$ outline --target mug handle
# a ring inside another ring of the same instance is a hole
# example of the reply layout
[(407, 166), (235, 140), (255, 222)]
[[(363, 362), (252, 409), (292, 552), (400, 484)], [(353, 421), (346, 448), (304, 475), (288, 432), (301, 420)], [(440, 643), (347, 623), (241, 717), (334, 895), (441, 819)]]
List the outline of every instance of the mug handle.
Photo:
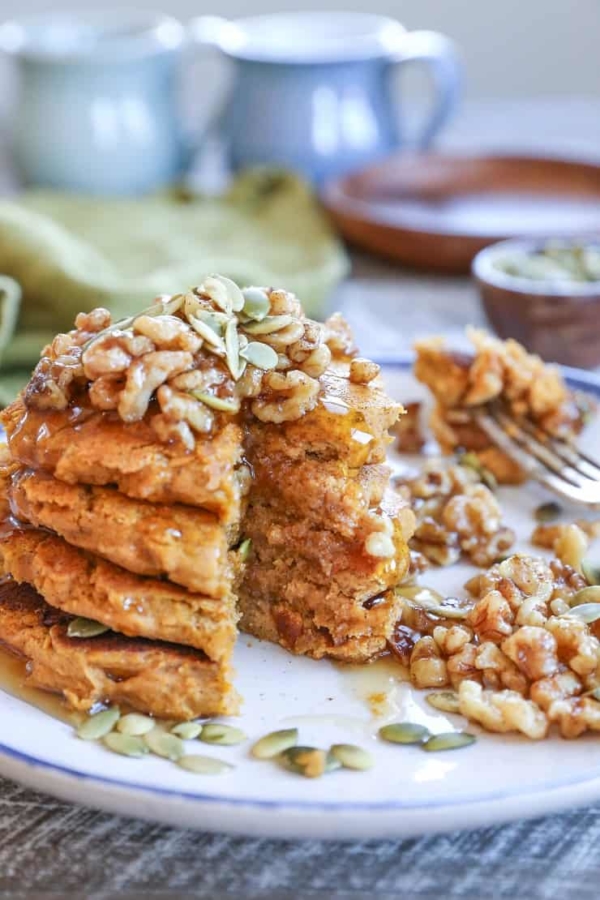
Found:
[[(187, 32), (191, 45), (201, 49), (223, 50), (229, 43), (234, 45), (240, 41), (240, 31), (234, 22), (223, 17), (210, 15), (203, 15), (193, 18), (187, 25)], [(222, 97), (205, 123), (202, 132), (198, 139), (198, 146), (210, 138), (222, 139), (225, 131), (224, 121), (230, 87), (226, 89), (224, 98)]]
[(460, 95), (462, 83), (462, 65), (454, 42), (438, 32), (424, 30), (405, 33), (402, 39), (401, 44), (392, 56), (392, 61), (401, 64), (419, 61), (427, 64), (432, 76), (437, 97), (431, 114), (415, 140), (415, 146), (420, 150), (427, 149), (439, 131), (454, 111)]

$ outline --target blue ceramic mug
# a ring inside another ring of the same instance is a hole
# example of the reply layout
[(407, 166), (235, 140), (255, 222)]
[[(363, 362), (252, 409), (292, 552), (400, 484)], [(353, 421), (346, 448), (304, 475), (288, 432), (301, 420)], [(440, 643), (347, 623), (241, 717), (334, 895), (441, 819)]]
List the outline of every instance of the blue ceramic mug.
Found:
[(191, 35), (199, 42), (216, 47), (234, 63), (233, 85), (218, 122), (234, 170), (250, 165), (274, 163), (295, 169), (317, 183), (360, 167), (385, 156), (408, 143), (403, 137), (393, 96), (391, 78), (397, 65), (420, 60), (430, 67), (437, 94), (432, 113), (412, 146), (426, 149), (454, 109), (460, 92), (461, 68), (453, 43), (443, 35), (429, 31), (407, 32), (399, 22), (383, 16), (350, 12), (319, 12), (315, 11), (258, 16), (230, 21), (215, 17), (201, 17), (190, 24)]
[(11, 144), (16, 165), (25, 182), (88, 193), (113, 194), (136, 194), (150, 191), (177, 179), (189, 165), (191, 148), (184, 132), (178, 106), (178, 69), (183, 48), (189, 42), (183, 25), (169, 16), (117, 10), (86, 13), (53, 13), (9, 21), (0, 26), (0, 49), (16, 57), (19, 65), (20, 96), (14, 110)]

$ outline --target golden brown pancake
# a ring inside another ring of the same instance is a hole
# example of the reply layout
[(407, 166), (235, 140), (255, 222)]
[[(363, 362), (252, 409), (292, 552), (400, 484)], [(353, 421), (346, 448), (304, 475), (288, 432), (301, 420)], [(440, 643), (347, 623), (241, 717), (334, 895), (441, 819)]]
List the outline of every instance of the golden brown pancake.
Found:
[(89, 639), (70, 638), (66, 631), (71, 617), (50, 607), (32, 588), (9, 580), (0, 584), (0, 644), (27, 661), (27, 685), (63, 695), (74, 710), (88, 710), (100, 702), (126, 705), (156, 716), (185, 720), (201, 716), (232, 714), (238, 711), (239, 699), (230, 682), (228, 669), (196, 650), (168, 643), (129, 638), (112, 632)]

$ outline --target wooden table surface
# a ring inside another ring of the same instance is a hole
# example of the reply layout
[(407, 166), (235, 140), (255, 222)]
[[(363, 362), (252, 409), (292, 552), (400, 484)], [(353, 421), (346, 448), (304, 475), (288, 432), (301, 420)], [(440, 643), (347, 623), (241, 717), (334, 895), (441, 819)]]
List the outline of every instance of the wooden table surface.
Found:
[[(512, 900), (596, 900), (600, 894), (600, 807), (496, 828), (422, 839), (358, 843), (284, 842), (209, 835), (163, 827), (116, 817), (66, 804), (0, 779), (0, 897), (172, 898), (248, 898), (344, 900), (401, 898), (484, 900), (503, 897)], [(475, 291), (467, 280), (416, 276), (359, 255), (355, 257), (353, 277), (332, 297), (332, 305), (342, 309), (359, 329), (364, 353), (388, 358), (408, 350), (415, 337), (433, 330), (458, 337), (465, 324), (483, 322)], [(465, 107), (441, 143), (449, 148), (533, 149), (600, 158), (600, 100), (568, 99), (470, 105)], [(0, 166), (0, 185), (8, 186), (11, 180), (5, 157)]]

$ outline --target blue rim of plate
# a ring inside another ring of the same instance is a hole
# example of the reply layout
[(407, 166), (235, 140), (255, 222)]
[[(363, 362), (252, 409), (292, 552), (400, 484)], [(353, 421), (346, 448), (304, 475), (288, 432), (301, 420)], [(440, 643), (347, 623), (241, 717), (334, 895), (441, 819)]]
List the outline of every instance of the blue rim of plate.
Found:
[[(109, 786), (125, 793), (133, 791), (156, 797), (170, 797), (190, 802), (239, 808), (272, 809), (318, 812), (370, 811), (385, 812), (419, 811), (434, 808), (443, 809), (474, 804), (491, 803), (516, 797), (525, 798), (584, 784), (600, 779), (600, 767), (582, 777), (539, 784), (533, 789), (504, 790), (476, 796), (463, 795), (437, 803), (435, 799), (427, 802), (407, 803), (400, 801), (373, 803), (342, 803), (331, 801), (268, 800), (247, 799), (189, 792), (174, 789), (158, 787), (91, 774), (40, 759), (0, 742), (0, 755), (12, 759), (33, 769), (42, 769), (70, 780)], [(572, 388), (589, 392), (600, 400), (600, 375), (569, 367), (559, 367)], [(395, 369), (405, 371), (411, 368), (413, 357), (408, 355), (391, 358), (381, 358), (377, 360), (383, 369)]]

